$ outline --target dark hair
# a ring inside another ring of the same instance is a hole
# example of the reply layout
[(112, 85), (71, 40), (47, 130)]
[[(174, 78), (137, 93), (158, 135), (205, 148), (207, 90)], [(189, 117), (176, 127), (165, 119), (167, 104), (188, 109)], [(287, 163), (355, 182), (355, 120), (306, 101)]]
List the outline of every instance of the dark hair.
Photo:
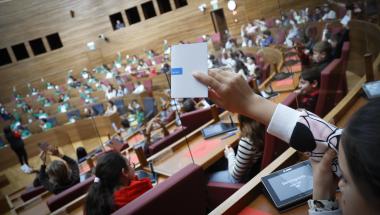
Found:
[(318, 71), (314, 69), (307, 69), (301, 73), (301, 78), (312, 83), (315, 81), (319, 82), (317, 86), (319, 87), (320, 79), (320, 75), (321, 77), (320, 71)]
[(121, 126), (122, 124), (123, 128), (130, 128), (130, 124), (128, 120), (129, 119), (125, 119), (121, 121)]
[(185, 99), (185, 101), (183, 103), (183, 108), (182, 108), (184, 112), (190, 112), (195, 110), (196, 108), (195, 109), (195, 104), (193, 100), (191, 99)]
[(236, 61), (235, 72), (237, 73), (241, 70), (243, 70), (244, 73), (247, 77), (249, 74), (249, 73), (248, 69), (242, 61), (237, 59)]
[(86, 199), (85, 212), (86, 215), (109, 214), (115, 210), (115, 206), (113, 198), (113, 194), (115, 190), (118, 186), (122, 185), (121, 176), (122, 172), (127, 169), (127, 159), (122, 156), (119, 152), (111, 151), (105, 154), (99, 159), (95, 168), (95, 176), (101, 180), (98, 182), (94, 182), (91, 186), (88, 194)]
[(270, 32), (272, 31), (266, 30), (262, 33), (267, 36), (271, 36), (272, 33)]
[(84, 159), (87, 155), (87, 152), (85, 148), (83, 147), (78, 147), (76, 150), (77, 160), (78, 158), (78, 163), (82, 162), (83, 161), (83, 157)]
[(348, 167), (350, 174), (352, 177), (354, 182), (362, 196), (366, 199), (368, 203), (376, 208), (378, 205), (380, 197), (380, 165), (379, 161), (380, 147), (380, 97), (371, 101), (363, 107), (352, 117), (343, 133), (342, 140), (342, 144)]
[(322, 42), (318, 42), (314, 45), (313, 50), (313, 52), (318, 52), (322, 53), (324, 52), (328, 57), (331, 53), (332, 48), (330, 44), (326, 41), (320, 41)]
[(264, 138), (265, 130), (263, 126), (264, 125), (262, 125), (256, 121), (243, 115), (238, 115), (239, 124), (241, 132), (241, 137), (245, 137), (251, 140), (252, 142), (259, 150), (263, 150), (264, 144)]
[(112, 105), (110, 106), (114, 106), (114, 102), (110, 100), (107, 102)]

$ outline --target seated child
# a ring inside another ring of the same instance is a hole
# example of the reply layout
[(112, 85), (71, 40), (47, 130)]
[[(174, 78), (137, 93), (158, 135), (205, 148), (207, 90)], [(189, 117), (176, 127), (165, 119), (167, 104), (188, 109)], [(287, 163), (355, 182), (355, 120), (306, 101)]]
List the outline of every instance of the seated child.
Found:
[(134, 165), (130, 163), (130, 161), (124, 157), (118, 152), (110, 151), (103, 155), (98, 161), (95, 170), (95, 179), (89, 190), (86, 201), (84, 212), (84, 214), (90, 215), (101, 214), (109, 214), (122, 207), (152, 188), (151, 182), (148, 178), (138, 179), (135, 174)]
[(300, 90), (299, 88), (296, 92), (300, 94), (300, 99), (299, 108), (303, 108), (309, 111), (314, 112), (314, 110), (318, 100), (319, 91), (320, 73), (319, 71), (311, 70), (307, 70), (301, 73), (301, 77), (299, 85)]
[(240, 183), (248, 181), (252, 175), (252, 167), (256, 164), (258, 164), (262, 157), (264, 144), (264, 135), (265, 131), (263, 127), (257, 122), (249, 118), (239, 114), (239, 118), (241, 134), (240, 140), (238, 146), (236, 156), (233, 148), (226, 146), (224, 153), (225, 157), (228, 161), (228, 168), (225, 170), (216, 172), (211, 174), (208, 181), (222, 182), (229, 183)]

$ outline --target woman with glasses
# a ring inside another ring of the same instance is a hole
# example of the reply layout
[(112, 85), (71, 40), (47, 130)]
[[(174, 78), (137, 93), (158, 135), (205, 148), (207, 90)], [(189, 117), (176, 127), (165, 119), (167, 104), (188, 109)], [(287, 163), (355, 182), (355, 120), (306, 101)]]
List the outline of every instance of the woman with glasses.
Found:
[(86, 201), (85, 214), (89, 215), (94, 214), (109, 214), (127, 204), (147, 191), (152, 188), (152, 184), (149, 178), (138, 179), (135, 174), (134, 168), (134, 164), (130, 163), (128, 159), (124, 157), (118, 152), (110, 151), (101, 157), (97, 163), (95, 170), (95, 176), (94, 182), (90, 188)]

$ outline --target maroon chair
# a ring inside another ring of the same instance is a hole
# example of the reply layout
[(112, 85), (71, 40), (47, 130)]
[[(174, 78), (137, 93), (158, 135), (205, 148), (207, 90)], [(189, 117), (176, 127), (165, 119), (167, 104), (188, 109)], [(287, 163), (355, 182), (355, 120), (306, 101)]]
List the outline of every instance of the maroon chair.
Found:
[(158, 65), (162, 63), (163, 63), (164, 57), (162, 56), (156, 56), (155, 55), (154, 60), (156, 63), (156, 65)]
[(84, 181), (73, 186), (60, 193), (49, 198), (46, 203), (51, 213), (52, 212), (53, 212), (67, 204), (86, 193), (88, 193), (87, 192), (89, 188), (93, 183), (95, 176), (92, 176)]
[(132, 83), (134, 82), (127, 82), (125, 85), (129, 92), (133, 92), (135, 88), (134, 84)]
[[(273, 136), (266, 132), (265, 134), (264, 141), (264, 145), (263, 156), (261, 162), (261, 169), (263, 169), (282, 153), (289, 147), (289, 145), (281, 140)], [(293, 93), (292, 93), (288, 95), (288, 96), (282, 103), (282, 104), (292, 108), (297, 108), (297, 95), (299, 94)]]
[(237, 184), (218, 182), (213, 182), (209, 181), (207, 185), (208, 199), (209, 210), (213, 210), (228, 198), (245, 184), (241, 183), (237, 183)]
[(203, 169), (201, 167), (194, 164), (190, 164), (164, 181), (123, 207), (112, 214), (115, 215), (131, 215), (170, 214), (192, 215), (197, 214), (206, 214), (207, 202), (207, 194), (205, 185), (206, 179)]
[(153, 88), (153, 86), (152, 79), (146, 79), (148, 80), (144, 80), (143, 84), (145, 89), (148, 94), (148, 95), (152, 96)]
[(153, 65), (151, 60), (150, 59), (146, 59), (148, 60), (145, 60), (145, 63), (148, 65), (146, 66), (150, 66), (149, 67)]
[(338, 85), (337, 81), (340, 79), (342, 64), (342, 59), (335, 59), (321, 72), (320, 85), (320, 87), (318, 99), (314, 113), (321, 117), (324, 117), (335, 105), (335, 101), (338, 89)]
[(182, 125), (183, 126), (187, 127), (187, 129), (186, 134), (190, 133), (204, 124), (213, 119), (211, 108), (212, 107), (208, 107), (208, 108), (201, 109), (186, 113), (182, 114), (180, 117), (180, 118)]
[(21, 197), (21, 199), (25, 202), (33, 198), (46, 191), (46, 190), (41, 184), (41, 186), (26, 188), (26, 190), (22, 193), (20, 197)]
[(348, 42), (344, 42), (342, 49), (341, 56), (342, 64), (342, 68), (340, 74), (337, 94), (335, 100), (335, 104), (338, 104), (341, 99), (346, 95), (348, 91), (347, 82), (346, 72), (347, 68), (350, 50), (350, 43)]
[(146, 157), (151, 156), (156, 153), (168, 146), (174, 143), (186, 135), (186, 127), (183, 127), (179, 128), (174, 131), (167, 136), (155, 142), (148, 147), (149, 153), (150, 154)]

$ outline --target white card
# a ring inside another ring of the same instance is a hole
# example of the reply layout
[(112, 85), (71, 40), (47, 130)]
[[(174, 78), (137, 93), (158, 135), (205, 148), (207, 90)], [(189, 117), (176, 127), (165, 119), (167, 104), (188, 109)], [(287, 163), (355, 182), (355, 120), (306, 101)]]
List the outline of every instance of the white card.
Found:
[(175, 45), (171, 47), (171, 98), (203, 98), (208, 96), (208, 88), (204, 85), (197, 81), (192, 75), (195, 71), (207, 74), (208, 70), (208, 62), (207, 64), (208, 56), (207, 43), (195, 43), (193, 44), (185, 44)]

